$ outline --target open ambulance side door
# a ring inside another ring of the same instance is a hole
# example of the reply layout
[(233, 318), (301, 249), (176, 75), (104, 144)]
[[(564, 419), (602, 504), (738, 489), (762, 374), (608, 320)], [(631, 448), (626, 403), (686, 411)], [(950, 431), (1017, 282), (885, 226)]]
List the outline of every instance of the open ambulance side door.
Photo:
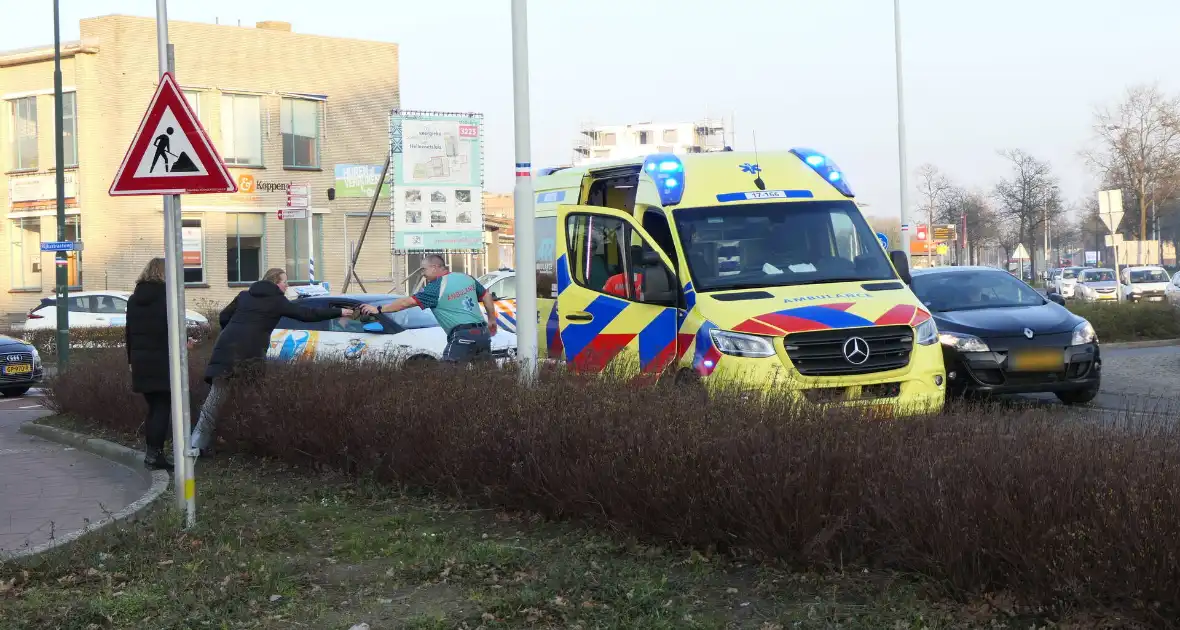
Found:
[(678, 307), (682, 304), (679, 283), (669, 259), (634, 218), (626, 212), (598, 206), (559, 206), (556, 244), (557, 266), (557, 314), (559, 336), (567, 362), (576, 370), (586, 372), (609, 371), (623, 376), (656, 375), (671, 366), (677, 355)]

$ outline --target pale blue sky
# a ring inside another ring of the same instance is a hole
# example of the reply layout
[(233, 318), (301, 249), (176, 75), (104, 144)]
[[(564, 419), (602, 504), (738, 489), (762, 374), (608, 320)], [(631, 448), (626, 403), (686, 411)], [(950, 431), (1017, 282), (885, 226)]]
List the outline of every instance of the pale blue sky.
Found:
[[(533, 163), (539, 166), (567, 162), (581, 120), (609, 123), (692, 120), (705, 114), (735, 115), (739, 149), (749, 149), (752, 130), (762, 151), (808, 145), (827, 152), (843, 166), (859, 196), (877, 214), (895, 214), (898, 209), (892, 4), (889, 0), (684, 0), (663, 2), (536, 0), (530, 1), (530, 36)], [(1006, 169), (995, 150), (1020, 147), (1053, 164), (1071, 201), (1093, 192), (1093, 179), (1076, 153), (1087, 142), (1093, 107), (1117, 99), (1127, 84), (1158, 81), (1165, 89), (1180, 91), (1180, 2), (1173, 0), (903, 0), (903, 33), (910, 167), (931, 161), (964, 184), (988, 189)], [(297, 32), (399, 42), (403, 107), (484, 112), (487, 129), (486, 185), (492, 191), (510, 191), (513, 183), (511, 50), (508, 0), (349, 0), (335, 3), (268, 0), (172, 0), (169, 7), (171, 19), (245, 25), (268, 19), (290, 21)], [(50, 0), (0, 0), (0, 48), (17, 48), (53, 42)], [(62, 0), (63, 39), (77, 38), (79, 18), (114, 13), (154, 16), (153, 0)]]

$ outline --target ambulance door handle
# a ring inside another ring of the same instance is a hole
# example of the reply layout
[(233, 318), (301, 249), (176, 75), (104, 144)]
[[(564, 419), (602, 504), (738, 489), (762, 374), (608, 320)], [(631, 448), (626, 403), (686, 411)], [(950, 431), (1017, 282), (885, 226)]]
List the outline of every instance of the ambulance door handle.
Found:
[(593, 315), (587, 312), (583, 311), (571, 313), (564, 317), (569, 321), (583, 321), (588, 322), (593, 320)]

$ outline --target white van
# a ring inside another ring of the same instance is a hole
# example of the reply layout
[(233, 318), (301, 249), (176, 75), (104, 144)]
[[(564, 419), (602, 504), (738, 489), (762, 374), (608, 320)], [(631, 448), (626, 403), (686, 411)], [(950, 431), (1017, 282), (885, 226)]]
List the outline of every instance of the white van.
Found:
[(1139, 301), (1160, 302), (1165, 301), (1165, 292), (1171, 279), (1167, 271), (1158, 266), (1134, 266), (1121, 269), (1121, 290), (1124, 300), (1135, 302)]

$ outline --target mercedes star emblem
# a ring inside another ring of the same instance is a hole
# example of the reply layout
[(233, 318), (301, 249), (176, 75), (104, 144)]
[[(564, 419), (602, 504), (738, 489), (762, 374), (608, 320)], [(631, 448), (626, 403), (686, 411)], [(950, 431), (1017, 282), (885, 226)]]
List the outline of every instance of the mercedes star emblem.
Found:
[(1031, 339), (1033, 339), (1034, 335), (1034, 331), (1030, 328), (1024, 328), (1023, 332), (1026, 338)]
[(843, 349), (843, 353), (845, 358), (850, 364), (857, 365), (863, 364), (869, 359), (870, 351), (868, 343), (863, 338), (857, 337), (851, 337), (844, 342)]

